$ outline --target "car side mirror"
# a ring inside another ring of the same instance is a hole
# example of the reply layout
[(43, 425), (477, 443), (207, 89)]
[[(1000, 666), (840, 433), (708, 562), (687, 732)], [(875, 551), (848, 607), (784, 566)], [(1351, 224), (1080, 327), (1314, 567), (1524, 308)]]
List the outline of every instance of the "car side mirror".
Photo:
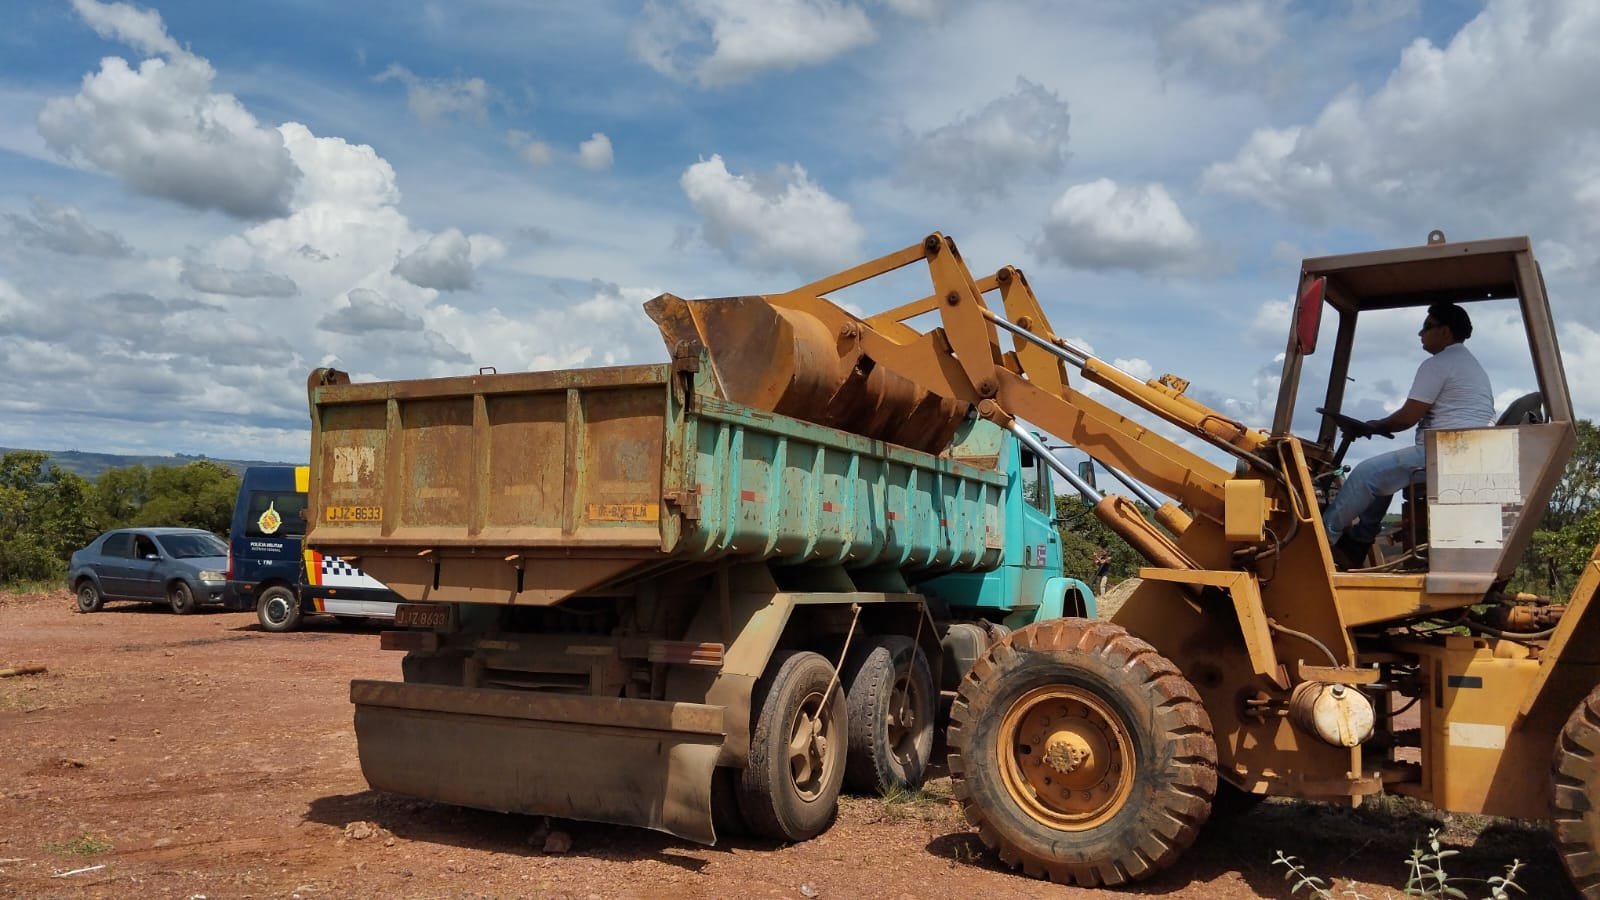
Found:
[(159, 561), (161, 558), (159, 554), (155, 553), (146, 553), (142, 558), (149, 561)]

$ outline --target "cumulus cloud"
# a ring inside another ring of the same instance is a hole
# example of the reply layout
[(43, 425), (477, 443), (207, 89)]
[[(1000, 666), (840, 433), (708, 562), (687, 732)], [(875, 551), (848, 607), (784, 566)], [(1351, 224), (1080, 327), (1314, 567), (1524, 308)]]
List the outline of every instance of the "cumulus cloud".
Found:
[(1156, 28), (1157, 43), (1167, 63), (1193, 73), (1203, 74), (1217, 71), (1247, 68), (1266, 60), (1284, 40), (1285, 0), (1234, 0), (1202, 7)]
[(552, 163), (554, 159), (554, 151), (546, 142), (539, 140), (527, 132), (521, 130), (513, 129), (507, 132), (506, 137), (507, 144), (517, 150), (522, 159), (529, 165), (535, 168), (541, 168)]
[(685, 0), (680, 9), (655, 0), (648, 0), (631, 34), (631, 48), (640, 60), (670, 78), (692, 78), (703, 87), (718, 87), (745, 81), (769, 70), (790, 70), (819, 64), (875, 40), (877, 35), (863, 8), (840, 0), (772, 0), (762, 3), (748, 3), (743, 0)]
[(1123, 269), (1139, 272), (1173, 271), (1188, 268), (1198, 263), (1203, 244), (1197, 232), (1162, 185), (1155, 183), (1124, 187), (1104, 178), (1070, 187), (1053, 206), (1045, 222), (1038, 249), (1041, 254), (1076, 268), (1096, 270)]
[(431, 238), (423, 245), (397, 261), (392, 271), (414, 285), (445, 291), (469, 289), (473, 283), (473, 270), (470, 241), (459, 229), (450, 229)]
[(217, 210), (244, 219), (261, 219), (284, 215), (300, 175), (277, 130), (263, 126), (231, 95), (211, 92), (215, 72), (206, 60), (178, 50), (154, 11), (139, 11), (124, 4), (109, 5), (77, 0), (74, 7), (100, 34), (130, 43), (137, 49), (167, 53), (167, 58), (147, 58), (135, 69), (119, 57), (103, 58), (99, 71), (86, 76), (77, 96), (50, 99), (37, 118), (38, 131), (52, 150), (73, 163), (113, 174), (132, 192), (168, 199), (190, 207)]
[(1070, 119), (1067, 103), (1046, 88), (1018, 77), (1014, 91), (987, 103), (984, 107), (951, 123), (912, 138), (904, 167), (909, 178), (930, 186), (956, 185), (973, 200), (1004, 197), (1013, 182), (1030, 174), (1060, 175), (1065, 163)]
[(180, 276), (181, 282), (196, 290), (207, 293), (246, 297), (262, 296), (267, 297), (293, 297), (299, 290), (293, 279), (266, 271), (256, 270), (245, 271), (226, 269), (201, 263), (186, 262)]
[(856, 221), (849, 207), (812, 182), (800, 165), (780, 166), (768, 175), (731, 175), (719, 154), (688, 167), (679, 180), (683, 191), (703, 220), (702, 233), (706, 241), (732, 261), (765, 270), (791, 269), (803, 271), (834, 267), (858, 256), (865, 231)]
[(101, 3), (94, 0), (72, 0), (72, 6), (81, 18), (101, 37), (121, 42), (149, 55), (180, 55), (185, 51), (169, 36), (159, 13), (154, 10), (143, 10), (126, 3)]
[(486, 82), (480, 78), (428, 79), (420, 77), (399, 64), (392, 64), (373, 79), (380, 83), (397, 80), (406, 86), (408, 107), (418, 120), (430, 124), (446, 117), (459, 117), (479, 123), (486, 122), (490, 90)]
[(610, 139), (603, 133), (595, 132), (590, 139), (581, 143), (579, 147), (579, 164), (584, 168), (593, 171), (601, 171), (609, 169), (613, 165), (614, 159), (613, 148)]
[(402, 307), (376, 291), (357, 287), (347, 293), (347, 305), (334, 310), (321, 318), (317, 324), (323, 330), (352, 335), (360, 335), (375, 331), (420, 331), (422, 323), (421, 319), (408, 313)]
[(1369, 92), (1353, 87), (1329, 102), (1311, 122), (1257, 129), (1231, 159), (1211, 165), (1202, 179), (1205, 188), (1256, 202), (1314, 226), (1333, 221), (1421, 239), (1428, 229), (1445, 225), (1452, 237), (1500, 234), (1509, 228), (1543, 237), (1547, 272), (1559, 271), (1564, 249), (1585, 248), (1569, 258), (1591, 275), (1600, 274), (1592, 249), (1600, 235), (1600, 120), (1589, 114), (1594, 104), (1590, 85), (1600, 79), (1600, 7), (1589, 3), (1492, 0), (1443, 47), (1421, 37), (1408, 46), (1384, 84)]
[(10, 224), (13, 235), (25, 245), (65, 254), (117, 258), (125, 258), (132, 255), (132, 250), (122, 237), (114, 232), (94, 227), (77, 208), (40, 198), (33, 198), (30, 217), (8, 212), (4, 217)]

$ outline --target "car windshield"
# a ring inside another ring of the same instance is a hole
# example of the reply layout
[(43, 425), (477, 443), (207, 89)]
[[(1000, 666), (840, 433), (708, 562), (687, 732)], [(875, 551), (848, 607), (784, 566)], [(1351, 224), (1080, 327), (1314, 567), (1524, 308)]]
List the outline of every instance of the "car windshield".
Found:
[(169, 556), (176, 558), (190, 558), (221, 557), (227, 554), (227, 546), (222, 540), (209, 533), (163, 535), (159, 537), (159, 541)]

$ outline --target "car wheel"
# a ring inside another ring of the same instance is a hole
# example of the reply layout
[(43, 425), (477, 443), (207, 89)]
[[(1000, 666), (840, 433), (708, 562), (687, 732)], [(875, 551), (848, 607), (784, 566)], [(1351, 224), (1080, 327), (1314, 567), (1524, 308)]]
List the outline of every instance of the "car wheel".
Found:
[(282, 586), (274, 586), (262, 592), (257, 604), (258, 621), (264, 630), (275, 633), (292, 632), (298, 625), (301, 613), (298, 599), (292, 591)]
[(82, 613), (91, 613), (103, 609), (104, 598), (98, 588), (92, 580), (86, 578), (81, 581), (77, 589), (77, 608)]
[(170, 607), (175, 614), (184, 615), (191, 613), (197, 608), (197, 604), (194, 593), (187, 583), (177, 580), (169, 589), (168, 600)]

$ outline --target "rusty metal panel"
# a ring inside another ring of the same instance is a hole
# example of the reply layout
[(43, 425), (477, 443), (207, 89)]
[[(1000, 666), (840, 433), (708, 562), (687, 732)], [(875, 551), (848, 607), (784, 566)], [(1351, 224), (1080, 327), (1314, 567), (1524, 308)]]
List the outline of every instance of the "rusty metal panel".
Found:
[(565, 445), (565, 392), (493, 396), (486, 398), (489, 425), (487, 481), (488, 494), (485, 527), (490, 532), (503, 529), (560, 529), (563, 491), (567, 473), (563, 450)]
[(362, 773), (374, 788), (442, 802), (493, 810), (651, 828), (703, 843), (715, 843), (710, 810), (711, 779), (722, 740), (722, 707), (657, 701), (569, 697), (388, 682), (355, 681), (351, 688)]

